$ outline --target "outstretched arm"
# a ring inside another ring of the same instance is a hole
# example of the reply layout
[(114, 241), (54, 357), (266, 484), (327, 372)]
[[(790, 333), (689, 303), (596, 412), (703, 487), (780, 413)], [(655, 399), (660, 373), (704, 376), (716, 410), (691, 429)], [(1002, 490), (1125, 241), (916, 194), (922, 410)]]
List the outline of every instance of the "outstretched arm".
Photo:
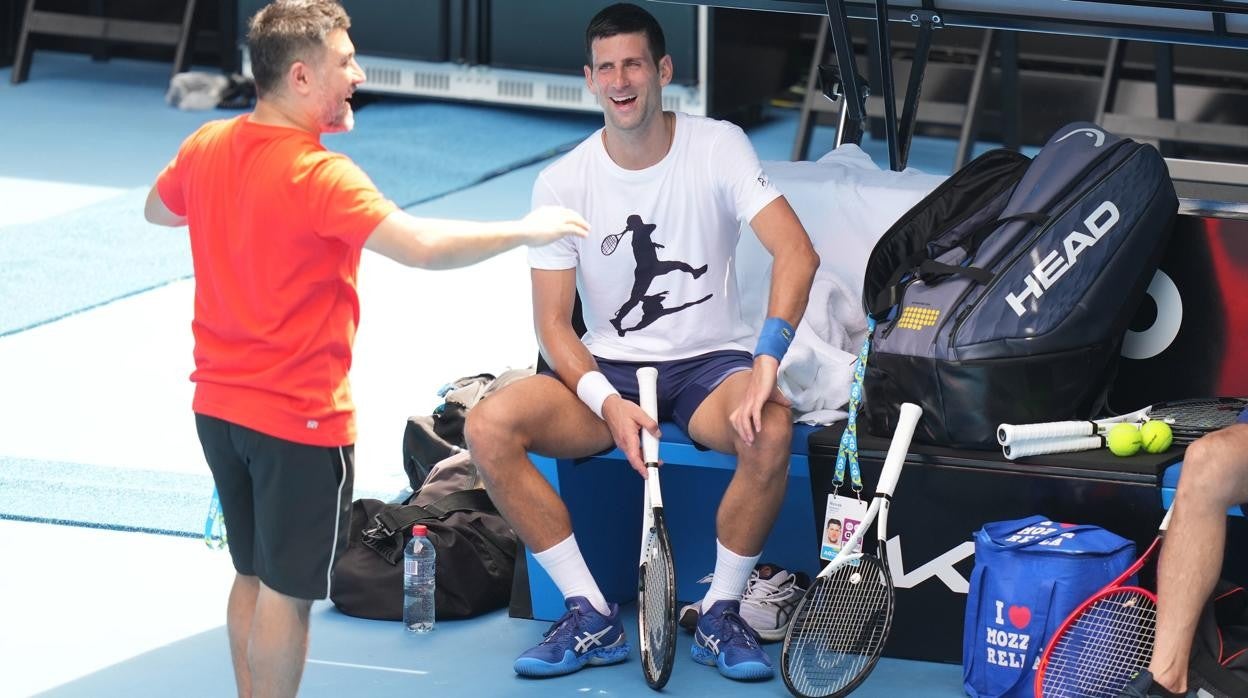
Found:
[(178, 227), (186, 225), (187, 221), (186, 217), (175, 214), (165, 205), (158, 192), (157, 188), (154, 184), (147, 197), (144, 214), (147, 221), (154, 224), (170, 227)]
[(575, 269), (552, 270), (532, 269), (532, 281), (535, 328), (541, 352), (560, 380), (606, 423), (616, 444), (627, 457), (631, 466), (644, 477), (646, 470), (640, 447), (640, 430), (645, 429), (659, 437), (658, 425), (636, 404), (624, 399), (607, 384), (592, 355), (577, 335), (571, 322), (576, 290)]
[(542, 245), (569, 235), (584, 237), (588, 232), (588, 223), (578, 214), (568, 209), (554, 206), (538, 207), (519, 221), (481, 222), (461, 220), (417, 218), (400, 210), (390, 214), (378, 224), (365, 242), (365, 247), (408, 266), (430, 269), (446, 269), (468, 266), (521, 245)]
[[(807, 233), (786, 199), (782, 196), (775, 199), (756, 214), (750, 224), (773, 259), (767, 317), (782, 319), (795, 329), (805, 312), (813, 279), (819, 260)], [(754, 435), (762, 428), (762, 406), (770, 399), (788, 405), (787, 401), (775, 386), (780, 360), (767, 354), (755, 354), (752, 380), (741, 405), (729, 415), (733, 427), (746, 443), (752, 443)]]

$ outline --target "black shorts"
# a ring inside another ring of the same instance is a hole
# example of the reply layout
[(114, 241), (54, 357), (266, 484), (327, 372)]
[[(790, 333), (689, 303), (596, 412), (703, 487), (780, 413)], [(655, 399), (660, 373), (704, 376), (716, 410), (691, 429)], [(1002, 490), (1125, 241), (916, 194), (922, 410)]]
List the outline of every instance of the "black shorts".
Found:
[(203, 450), (215, 482), (225, 520), (231, 557), (238, 574), (258, 577), (268, 587), (283, 594), (302, 599), (328, 598), (334, 562), (348, 544), (353, 478), (353, 446), (335, 447), (310, 446), (287, 441), (217, 418), (196, 414), (196, 425)]

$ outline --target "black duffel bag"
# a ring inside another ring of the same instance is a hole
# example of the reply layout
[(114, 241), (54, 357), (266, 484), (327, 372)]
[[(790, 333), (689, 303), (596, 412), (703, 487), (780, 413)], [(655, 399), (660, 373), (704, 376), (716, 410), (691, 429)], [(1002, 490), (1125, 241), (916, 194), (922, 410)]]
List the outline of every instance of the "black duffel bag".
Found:
[(444, 494), (432, 485), (441, 471), (475, 469), (464, 452), (437, 464), (427, 484), (405, 504), (388, 504), (371, 498), (353, 501), (349, 545), (335, 564), (330, 597), (337, 608), (348, 615), (372, 619), (401, 620), (403, 600), (403, 552), (414, 524), (424, 524), (436, 552), (435, 616), (439, 619), (467, 618), (505, 606), (509, 603), (517, 549), (517, 537), (482, 488), (471, 487)]

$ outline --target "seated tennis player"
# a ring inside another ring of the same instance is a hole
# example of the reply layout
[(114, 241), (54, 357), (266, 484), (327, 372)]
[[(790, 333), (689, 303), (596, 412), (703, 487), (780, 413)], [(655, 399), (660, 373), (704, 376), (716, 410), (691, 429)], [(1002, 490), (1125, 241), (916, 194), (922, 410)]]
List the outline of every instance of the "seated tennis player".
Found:
[[(584, 457), (618, 446), (643, 478), (645, 470), (639, 446), (641, 428), (658, 435), (658, 427), (637, 405), (636, 367), (657, 366), (660, 419), (673, 421), (697, 443), (737, 457), (737, 468), (716, 515), (717, 559), (710, 588), (701, 605), (692, 657), (734, 679), (770, 678), (775, 673), (754, 632), (739, 616), (739, 603), (782, 502), (787, 480), (792, 424), (787, 401), (776, 388), (777, 369), (803, 313), (819, 257), (789, 204), (769, 181), (743, 131), (730, 123), (662, 110), (662, 88), (672, 80), (673, 67), (660, 26), (647, 11), (627, 3), (603, 9), (587, 26), (585, 80), (604, 111), (605, 127), (538, 175), (532, 204), (560, 203), (583, 212), (595, 233), (577, 242), (530, 249), (535, 323), (542, 354), (554, 371), (521, 380), (480, 402), (469, 414), (465, 435), (492, 498), (566, 598), (567, 612), (537, 645), (516, 659), (514, 670), (524, 676), (551, 676), (624, 660), (629, 650), (617, 606), (607, 602), (587, 567), (572, 531), (567, 507), (527, 457), (527, 451), (560, 458)], [(774, 259), (768, 315), (756, 348), (739, 310), (733, 259), (742, 222), (749, 222)], [(588, 332), (578, 338), (571, 321), (576, 291), (580, 292)], [(635, 505), (605, 497), (602, 506)]]
[(1174, 512), (1162, 547), (1158, 571), (1158, 609), (1153, 657), (1147, 671), (1143, 672), (1122, 693), (1123, 698), (1167, 698), (1199, 695), (1188, 683), (1189, 658), (1200, 616), (1219, 578), (1222, 567), (1226, 533), (1226, 511), (1237, 504), (1248, 512), (1242, 503), (1248, 502), (1248, 424), (1237, 424), (1206, 435), (1188, 446), (1184, 456), (1182, 475), (1173, 506)]

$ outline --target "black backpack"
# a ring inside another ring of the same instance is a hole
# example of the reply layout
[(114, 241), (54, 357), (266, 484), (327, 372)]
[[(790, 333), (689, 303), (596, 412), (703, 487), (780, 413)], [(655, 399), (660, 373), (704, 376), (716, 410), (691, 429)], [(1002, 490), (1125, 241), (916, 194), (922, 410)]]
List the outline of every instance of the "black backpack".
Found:
[(878, 435), (894, 431), (898, 404), (915, 401), (925, 409), (915, 439), (942, 446), (996, 449), (996, 425), (1088, 418), (1096, 412), (1109, 384), (1125, 332), (1157, 269), (1177, 212), (1177, 198), (1163, 159), (1154, 147), (1121, 138), (1088, 123), (1074, 123), (1059, 130), (1033, 159), (1004, 149), (987, 152), (957, 172), (903, 216), (881, 237), (870, 255), (864, 277), (863, 306), (876, 323), (865, 378), (863, 415), (868, 431)]
[(455, 454), (434, 467), (423, 487), (403, 504), (385, 503), (371, 498), (353, 501), (349, 545), (335, 564), (330, 598), (338, 609), (349, 615), (371, 619), (402, 620), (403, 552), (415, 523), (425, 524), (436, 553), (435, 615), (439, 620), (472, 617), (504, 606), (509, 603), (517, 551), (517, 536), (496, 509), (484, 489), (477, 486), (475, 468), (466, 452)]
[(497, 376), (486, 373), (461, 378), (444, 386), (438, 393), (444, 400), (431, 414), (410, 417), (405, 428), (402, 447), (404, 468), (413, 491), (420, 489), (432, 467), (444, 459), (467, 448), (463, 433), (466, 416), (469, 409), (489, 394), (515, 381), (535, 373), (533, 367), (518, 369), (510, 369)]
[(1243, 587), (1222, 580), (1217, 586), (1201, 617), (1193, 644), (1189, 675), (1189, 688), (1202, 689), (1214, 698), (1242, 698), (1248, 695), (1248, 592)]

